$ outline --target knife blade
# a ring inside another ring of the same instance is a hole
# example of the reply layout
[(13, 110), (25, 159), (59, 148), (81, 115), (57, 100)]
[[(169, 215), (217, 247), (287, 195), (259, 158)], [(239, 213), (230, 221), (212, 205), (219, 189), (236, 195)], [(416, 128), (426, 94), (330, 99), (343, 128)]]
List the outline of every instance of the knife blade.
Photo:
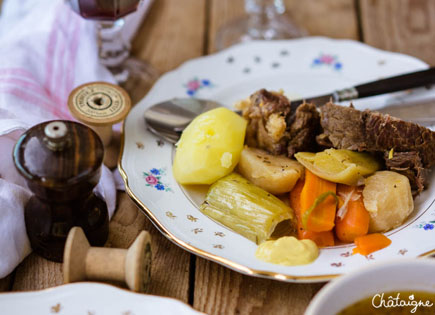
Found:
[(396, 92), (418, 87), (429, 86), (435, 83), (435, 67), (430, 68), (425, 70), (408, 73), (383, 79), (365, 83), (352, 87), (334, 91), (332, 93), (308, 98), (291, 101), (291, 112), (295, 111), (299, 105), (305, 102), (309, 103), (313, 103), (317, 106), (321, 106), (330, 101), (335, 103), (338, 102), (363, 98), (373, 96)]

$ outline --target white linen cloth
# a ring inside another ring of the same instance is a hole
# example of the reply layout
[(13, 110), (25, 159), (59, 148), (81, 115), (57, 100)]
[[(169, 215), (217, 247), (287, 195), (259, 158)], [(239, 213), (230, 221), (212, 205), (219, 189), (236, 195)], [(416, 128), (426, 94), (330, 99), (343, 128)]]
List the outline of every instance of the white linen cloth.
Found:
[[(0, 204), (0, 279), (9, 274), (31, 251), (24, 224), (24, 207), (31, 195), (24, 181), (15, 169), (12, 158), (12, 150), (16, 141), (23, 131), (36, 124), (53, 119), (72, 119), (67, 109), (67, 99), (70, 92), (74, 87), (87, 82), (96, 81), (115, 82), (109, 71), (99, 63), (95, 27), (95, 23), (85, 20), (71, 10), (63, 0), (4, 0), (0, 18)], [(96, 190), (106, 201), (110, 217), (113, 213), (116, 205), (116, 185), (114, 175), (104, 166), (101, 178)]]

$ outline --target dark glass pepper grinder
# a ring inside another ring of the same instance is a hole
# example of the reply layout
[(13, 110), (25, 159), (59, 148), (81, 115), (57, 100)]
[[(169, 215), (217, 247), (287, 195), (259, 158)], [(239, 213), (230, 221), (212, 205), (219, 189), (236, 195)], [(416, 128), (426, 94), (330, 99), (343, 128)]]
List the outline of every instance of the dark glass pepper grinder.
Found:
[(14, 163), (18, 171), (25, 179), (30, 190), (34, 193), (25, 208), (25, 222), (28, 236), (33, 250), (40, 255), (50, 260), (61, 262), (63, 258), (63, 254), (65, 243), (69, 230), (74, 226), (82, 227), (92, 246), (103, 246), (108, 236), (108, 213), (106, 204), (101, 198), (94, 194), (93, 189), (97, 184), (101, 175), (101, 167), (104, 156), (104, 150), (102, 142), (98, 135), (90, 128), (80, 123), (59, 120), (46, 122), (36, 125), (23, 134), (16, 143), (13, 154)]

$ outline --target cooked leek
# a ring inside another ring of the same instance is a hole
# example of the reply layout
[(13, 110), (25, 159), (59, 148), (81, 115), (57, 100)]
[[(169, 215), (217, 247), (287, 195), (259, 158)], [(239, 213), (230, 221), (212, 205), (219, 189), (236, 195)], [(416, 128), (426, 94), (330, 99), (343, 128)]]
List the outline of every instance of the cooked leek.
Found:
[[(252, 184), (247, 180), (238, 174), (233, 173), (215, 182), (210, 188), (205, 199), (200, 209), (203, 213), (245, 237), (259, 244), (267, 240), (270, 236), (278, 223), (288, 219), (294, 220), (294, 214), (292, 209), (286, 205), (279, 199), (266, 191)], [(289, 230), (292, 228), (289, 223)]]
[(328, 149), (324, 151), (316, 153), (304, 152), (299, 152), (295, 154), (295, 158), (305, 167), (320, 178), (334, 182), (355, 186), (362, 180), (364, 176), (370, 175), (377, 171), (381, 166), (377, 159), (368, 153), (349, 151), (351, 150), (337, 149)]

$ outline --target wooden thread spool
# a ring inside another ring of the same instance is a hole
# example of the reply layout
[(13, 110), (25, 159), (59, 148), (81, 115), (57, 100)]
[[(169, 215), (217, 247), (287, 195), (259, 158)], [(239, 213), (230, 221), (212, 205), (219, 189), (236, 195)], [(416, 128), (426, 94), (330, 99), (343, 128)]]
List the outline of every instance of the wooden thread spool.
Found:
[(83, 231), (80, 227), (75, 227), (70, 230), (65, 246), (63, 272), (64, 276), (64, 283), (68, 283), (87, 280), (102, 280), (116, 281), (126, 283), (131, 290), (138, 292), (145, 292), (150, 281), (151, 261), (151, 239), (150, 234), (146, 231), (142, 231), (128, 250), (124, 249), (97, 247), (91, 247)]
[(101, 137), (104, 146), (108, 146), (112, 138), (112, 125), (124, 120), (131, 107), (131, 99), (125, 90), (119, 86), (104, 82), (91, 82), (77, 87), (70, 93), (68, 101), (68, 106), (71, 113), (76, 119), (92, 128)]

